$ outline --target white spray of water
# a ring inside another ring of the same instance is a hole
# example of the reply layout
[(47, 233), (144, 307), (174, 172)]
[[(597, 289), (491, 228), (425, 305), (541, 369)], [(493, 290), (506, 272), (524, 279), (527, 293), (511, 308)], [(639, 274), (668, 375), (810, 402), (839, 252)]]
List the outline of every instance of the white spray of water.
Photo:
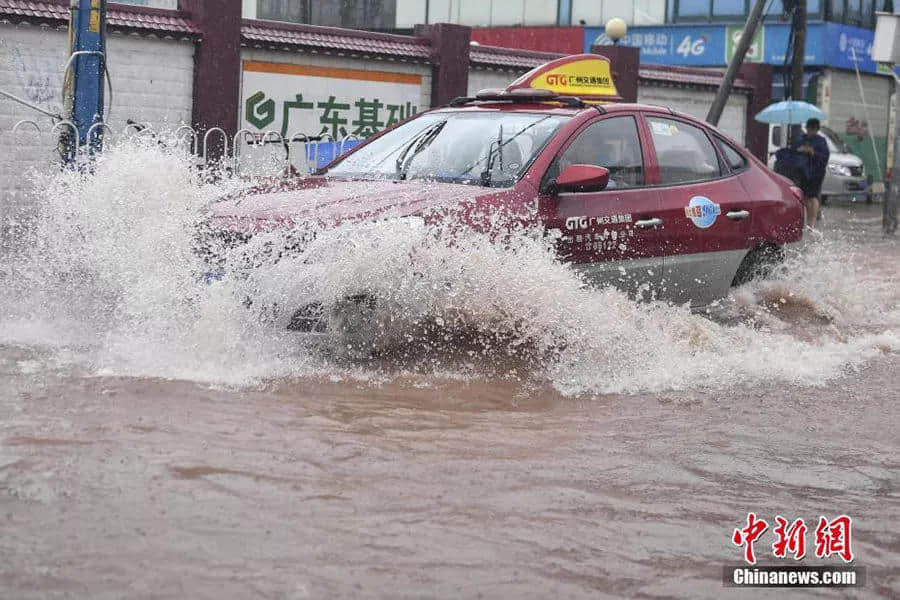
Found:
[[(588, 288), (573, 270), (558, 261), (543, 236), (527, 232), (499, 243), (469, 231), (451, 235), (403, 220), (345, 225), (318, 233), (301, 252), (275, 260), (264, 258), (266, 249), (284, 244), (285, 232), (263, 233), (227, 254), (230, 264), (255, 256), (255, 267), (207, 285), (197, 281), (205, 266), (194, 250), (196, 232), (207, 205), (239, 184), (199, 184), (183, 159), (156, 145), (131, 142), (107, 150), (90, 176), (69, 172), (47, 174), (37, 187), (38, 217), (0, 271), (6, 285), (0, 296), (0, 344), (40, 345), (74, 352), (92, 373), (181, 378), (249, 386), (277, 378), (321, 376), (383, 377), (406, 370), (462, 369), (468, 373), (496, 372), (495, 365), (507, 362), (518, 375), (550, 382), (565, 393), (629, 392), (766, 383), (820, 384), (884, 352), (900, 350), (900, 310), (889, 284), (867, 279), (840, 257), (848, 250), (836, 242), (819, 243), (791, 258), (772, 279), (742, 287), (726, 302), (715, 320), (666, 304), (637, 304), (616, 290)], [(295, 308), (316, 302), (329, 309), (353, 309), (344, 299), (362, 293), (378, 299), (348, 335), (331, 333), (313, 342), (309, 336), (285, 329)], [(362, 340), (377, 351), (378, 361), (353, 360), (346, 350)]]

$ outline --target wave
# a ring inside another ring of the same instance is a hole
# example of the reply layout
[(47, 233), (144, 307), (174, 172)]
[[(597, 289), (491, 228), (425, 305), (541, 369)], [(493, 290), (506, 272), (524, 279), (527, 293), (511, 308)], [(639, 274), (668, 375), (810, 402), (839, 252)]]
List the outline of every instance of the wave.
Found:
[[(256, 234), (248, 243), (218, 249), (226, 264), (225, 277), (202, 282), (209, 265), (196, 248), (209, 203), (246, 185), (238, 180), (203, 183), (185, 158), (158, 145), (134, 140), (110, 147), (87, 174), (68, 171), (35, 174), (33, 195), (35, 213), (28, 227), (20, 227), (0, 266), (0, 345), (44, 348), (92, 374), (186, 379), (235, 386), (258, 386), (289, 377), (382, 379), (408, 373), (456, 373), (468, 377), (510, 377), (547, 382), (566, 394), (626, 393), (781, 383), (818, 386), (884, 353), (900, 350), (900, 315), (895, 283), (846, 259), (859, 250), (839, 239), (825, 239), (792, 253), (770, 279), (748, 283), (703, 314), (659, 302), (637, 303), (616, 289), (593, 289), (568, 265), (559, 261), (542, 231), (522, 230), (497, 238), (459, 228), (439, 229), (408, 219), (348, 224), (314, 232), (301, 228)], [(298, 309), (312, 307), (328, 326), (321, 334), (297, 333), (288, 328)], [(292, 246), (288, 254), (272, 250)]]

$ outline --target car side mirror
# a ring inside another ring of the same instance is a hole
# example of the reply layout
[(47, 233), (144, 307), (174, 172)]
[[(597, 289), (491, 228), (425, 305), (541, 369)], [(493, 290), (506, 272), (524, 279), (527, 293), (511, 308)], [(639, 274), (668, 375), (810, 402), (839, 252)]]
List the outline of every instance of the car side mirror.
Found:
[(555, 183), (557, 193), (572, 192), (596, 192), (604, 190), (608, 186), (610, 173), (608, 169), (600, 166), (583, 164), (574, 164), (565, 168), (556, 179)]

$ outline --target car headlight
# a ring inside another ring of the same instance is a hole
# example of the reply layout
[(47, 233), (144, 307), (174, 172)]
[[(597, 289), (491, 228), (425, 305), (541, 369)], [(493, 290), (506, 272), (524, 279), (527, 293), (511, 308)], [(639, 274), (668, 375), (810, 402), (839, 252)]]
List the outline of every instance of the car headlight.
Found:
[(840, 176), (851, 176), (851, 172), (849, 167), (842, 165), (833, 163), (829, 163), (827, 166), (829, 173)]

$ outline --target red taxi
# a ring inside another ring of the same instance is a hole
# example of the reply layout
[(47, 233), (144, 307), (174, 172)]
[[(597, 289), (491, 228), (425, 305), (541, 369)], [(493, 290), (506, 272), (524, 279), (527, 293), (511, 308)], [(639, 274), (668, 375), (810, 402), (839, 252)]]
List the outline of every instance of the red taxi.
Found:
[(221, 230), (245, 233), (287, 224), (314, 223), (316, 227), (330, 227), (342, 222), (447, 215), (447, 207), (457, 207), (475, 227), (477, 216), (497, 211), (556, 235), (559, 257), (583, 271), (587, 280), (599, 285), (613, 284), (649, 297), (680, 303), (708, 304), (780, 257), (785, 246), (802, 239), (803, 213), (799, 190), (713, 126), (663, 107), (620, 103), (607, 58), (588, 54), (565, 57), (532, 70), (502, 91), (487, 91), (420, 114), (367, 140), (311, 177), (299, 178), (274, 190), (261, 189), (213, 205), (210, 223)]

